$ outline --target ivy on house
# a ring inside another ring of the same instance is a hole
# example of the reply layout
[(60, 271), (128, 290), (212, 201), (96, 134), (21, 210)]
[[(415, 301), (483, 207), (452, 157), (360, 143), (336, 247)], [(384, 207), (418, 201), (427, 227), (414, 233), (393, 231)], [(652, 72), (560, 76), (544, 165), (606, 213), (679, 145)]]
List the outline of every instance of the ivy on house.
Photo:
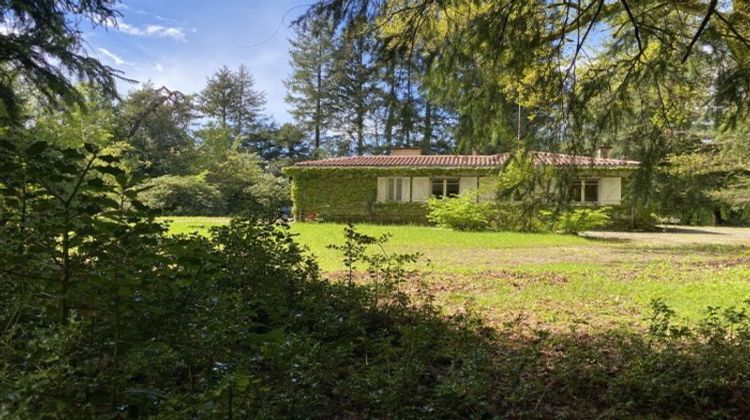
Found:
[(292, 189), (293, 213), (298, 220), (316, 220), (338, 222), (410, 223), (421, 224), (428, 224), (426, 204), (421, 202), (393, 202), (381, 203), (377, 202), (377, 177), (482, 176), (488, 176), (497, 172), (497, 169), (477, 168), (318, 168), (289, 167), (283, 171), (292, 178)]

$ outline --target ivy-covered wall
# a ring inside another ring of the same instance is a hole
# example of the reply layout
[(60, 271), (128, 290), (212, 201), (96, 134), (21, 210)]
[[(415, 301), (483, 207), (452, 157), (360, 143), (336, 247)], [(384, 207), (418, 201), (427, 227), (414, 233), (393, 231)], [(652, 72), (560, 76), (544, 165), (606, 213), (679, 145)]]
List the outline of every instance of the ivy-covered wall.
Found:
[(377, 178), (401, 176), (406, 177), (433, 176), (485, 176), (490, 174), (490, 170), (482, 169), (408, 168), (318, 168), (288, 167), (283, 171), (292, 178), (292, 198), (294, 205), (293, 214), (297, 220), (317, 220), (337, 222), (406, 223), (427, 224), (425, 203), (401, 202), (377, 203)]
[[(315, 220), (335, 222), (406, 223), (427, 224), (425, 203), (401, 202), (377, 203), (377, 177), (436, 177), (487, 176), (498, 173), (500, 169), (456, 168), (349, 168), (297, 167), (286, 167), (283, 172), (292, 178), (292, 187), (293, 213), (296, 220)], [(587, 168), (578, 173), (582, 176), (621, 176), (625, 177), (632, 172), (627, 169), (615, 169)]]

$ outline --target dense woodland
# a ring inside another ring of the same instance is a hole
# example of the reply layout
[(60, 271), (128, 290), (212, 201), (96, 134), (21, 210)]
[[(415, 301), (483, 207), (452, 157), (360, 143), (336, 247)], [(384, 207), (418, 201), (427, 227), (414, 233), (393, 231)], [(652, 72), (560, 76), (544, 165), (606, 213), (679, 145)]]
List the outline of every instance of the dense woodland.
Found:
[[(146, 83), (119, 97), (115, 81), (124, 75), (87, 55), (77, 24), (116, 25), (119, 15), (112, 0), (0, 2), (0, 86), (0, 418), (221, 417), (472, 417), (619, 416), (741, 417), (750, 410), (750, 326), (745, 309), (713, 310), (698, 327), (676, 325), (673, 311), (656, 300), (648, 331), (607, 333), (586, 337), (537, 331), (520, 334), (488, 328), (470, 310), (448, 319), (426, 294), (408, 295), (401, 290), (418, 255), (385, 253), (388, 237), (374, 238), (347, 227), (345, 244), (338, 246), (349, 275), (330, 282), (277, 216), (288, 203), (288, 183), (279, 168), (296, 160), (323, 156), (388, 152), (393, 146), (420, 146), (427, 154), (541, 150), (588, 153), (606, 142), (618, 155), (643, 161), (628, 190), (641, 211), (696, 222), (746, 222), (750, 191), (750, 119), (750, 6), (745, 2), (581, 1), (577, 2), (332, 0), (316, 3), (295, 24), (290, 54), (293, 70), (287, 81), (295, 124), (277, 125), (264, 114), (264, 95), (247, 67), (217, 69), (201, 92), (190, 95)], [(156, 215), (230, 214), (238, 218), (208, 235), (169, 236)]]

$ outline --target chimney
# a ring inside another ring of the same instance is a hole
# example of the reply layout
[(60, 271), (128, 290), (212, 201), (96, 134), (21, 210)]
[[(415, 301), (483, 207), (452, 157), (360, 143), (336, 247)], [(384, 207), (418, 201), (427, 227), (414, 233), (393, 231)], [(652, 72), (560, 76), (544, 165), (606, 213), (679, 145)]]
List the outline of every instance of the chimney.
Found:
[(396, 156), (417, 156), (422, 154), (421, 148), (417, 147), (396, 147), (391, 150), (391, 155)]
[(608, 146), (601, 146), (597, 148), (596, 155), (597, 158), (609, 159), (610, 158), (610, 154), (612, 147)]

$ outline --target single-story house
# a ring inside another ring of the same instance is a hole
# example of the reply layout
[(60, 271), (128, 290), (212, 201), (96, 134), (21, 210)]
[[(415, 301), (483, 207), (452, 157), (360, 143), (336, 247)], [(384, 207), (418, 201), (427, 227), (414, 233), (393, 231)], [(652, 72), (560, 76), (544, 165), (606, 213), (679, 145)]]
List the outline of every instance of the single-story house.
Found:
[[(313, 220), (391, 223), (426, 223), (426, 201), (431, 197), (450, 197), (481, 186), (483, 178), (502, 168), (511, 155), (507, 153), (491, 155), (422, 155), (417, 148), (395, 149), (390, 155), (341, 157), (299, 162), (283, 171), (292, 178), (292, 197), (294, 205), (294, 215), (297, 220)], [(621, 204), (622, 179), (630, 174), (640, 163), (636, 161), (609, 158), (602, 149), (595, 157), (570, 155), (545, 152), (531, 152), (535, 165), (575, 166), (578, 179), (571, 185), (572, 199), (584, 205), (617, 206)]]

